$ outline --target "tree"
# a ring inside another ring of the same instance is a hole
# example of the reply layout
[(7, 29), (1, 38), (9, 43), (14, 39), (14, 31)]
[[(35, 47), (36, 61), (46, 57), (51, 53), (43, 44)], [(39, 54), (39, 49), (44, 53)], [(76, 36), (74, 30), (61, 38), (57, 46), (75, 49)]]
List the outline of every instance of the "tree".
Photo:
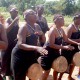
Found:
[(75, 0), (65, 0), (63, 5), (65, 5), (66, 6), (64, 10), (63, 9), (63, 13), (67, 15), (72, 15), (70, 14), (74, 13), (75, 9)]

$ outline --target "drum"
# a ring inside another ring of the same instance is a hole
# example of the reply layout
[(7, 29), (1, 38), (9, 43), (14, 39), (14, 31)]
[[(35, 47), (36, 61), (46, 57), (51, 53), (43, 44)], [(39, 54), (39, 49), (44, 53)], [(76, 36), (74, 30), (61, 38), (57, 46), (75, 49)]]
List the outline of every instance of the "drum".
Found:
[(31, 65), (29, 69), (28, 68), (28, 72), (27, 75), (29, 79), (34, 80), (39, 80), (41, 78), (43, 71), (41, 67), (38, 63), (33, 63), (35, 64)]
[(80, 66), (80, 52), (76, 52), (73, 57), (73, 64), (76, 66)]
[(68, 66), (68, 63), (65, 57), (63, 56), (61, 56), (57, 58), (53, 61), (52, 66), (52, 68), (56, 71), (61, 73), (66, 71)]

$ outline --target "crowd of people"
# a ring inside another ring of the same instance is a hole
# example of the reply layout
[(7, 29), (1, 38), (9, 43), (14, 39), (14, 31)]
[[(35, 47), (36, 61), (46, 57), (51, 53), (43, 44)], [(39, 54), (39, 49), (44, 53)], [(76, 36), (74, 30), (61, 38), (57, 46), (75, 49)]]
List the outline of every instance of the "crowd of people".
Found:
[[(75, 66), (72, 60), (73, 60), (73, 57), (76, 52), (79, 52), (78, 46), (80, 46), (80, 31), (79, 27), (80, 23), (80, 15), (79, 13), (74, 15), (73, 20), (73, 22), (67, 27), (67, 31), (65, 32), (62, 27), (64, 26), (64, 19), (63, 15), (59, 14), (55, 14), (53, 19), (54, 25), (52, 25), (49, 29), (46, 18), (43, 15), (44, 11), (44, 7), (42, 5), (38, 5), (35, 9), (36, 10), (28, 9), (23, 12), (23, 15), (25, 23), (21, 26), (19, 24), (20, 21), (18, 12), (17, 8), (11, 8), (10, 11), (10, 16), (5, 22), (4, 20), (4, 16), (3, 18), (1, 14), (0, 17), (0, 40), (1, 58), (1, 67), (0, 76), (0, 80), (3, 80), (4, 77), (7, 80), (11, 80), (11, 78), (14, 80), (25, 80), (26, 78), (26, 73), (27, 73), (29, 68), (32, 64), (37, 63), (41, 66), (44, 71), (42, 74), (41, 79), (38, 80), (47, 80), (47, 79), (49, 75), (50, 70), (52, 66), (53, 61), (60, 56), (64, 56), (66, 59), (68, 63), (68, 71), (69, 77), (68, 75), (68, 80), (74, 80), (71, 76)], [(61, 80), (62, 76), (65, 72), (61, 73), (58, 79), (58, 72), (54, 70), (53, 75), (53, 80)], [(39, 64), (38, 59), (40, 56), (40, 62)], [(47, 40), (45, 34), (47, 34)], [(33, 79), (28, 79), (31, 80)]]

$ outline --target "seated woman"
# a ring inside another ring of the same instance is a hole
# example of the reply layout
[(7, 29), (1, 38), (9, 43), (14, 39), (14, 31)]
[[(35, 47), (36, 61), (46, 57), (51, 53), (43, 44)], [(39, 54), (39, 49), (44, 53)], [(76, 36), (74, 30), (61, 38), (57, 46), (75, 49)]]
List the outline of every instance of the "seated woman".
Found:
[[(75, 14), (73, 18), (73, 23), (71, 23), (68, 27), (67, 33), (68, 37), (69, 38), (75, 41), (80, 43), (80, 32), (79, 28), (80, 22), (80, 14)], [(73, 50), (73, 55), (77, 52), (79, 52), (78, 46), (76, 45), (72, 45), (76, 48)], [(72, 73), (74, 69), (74, 65), (71, 65), (70, 69), (70, 73), (69, 78), (71, 78)], [(80, 76), (80, 72), (79, 70), (79, 74)]]
[(11, 66), (14, 78), (14, 80), (25, 80), (26, 74), (28, 70), (28, 69), (32, 64), (37, 63), (37, 54), (41, 54), (43, 55), (48, 53), (48, 51), (42, 47), (38, 47), (40, 46), (39, 43), (39, 36), (41, 40), (42, 38), (42, 41), (45, 41), (45, 37), (38, 24), (36, 24), (36, 16), (35, 12), (31, 9), (29, 9), (25, 11), (24, 14), (25, 24), (21, 27), (20, 28), (18, 34), (18, 40), (17, 45), (13, 48), (11, 56)]
[[(7, 35), (6, 35), (6, 32), (4, 28), (4, 17), (2, 15), (0, 15), (0, 50), (2, 50), (0, 51), (1, 52), (1, 51), (5, 51), (7, 49), (7, 46), (8, 46), (8, 40), (7, 40)], [(1, 73), (0, 73), (0, 80), (3, 80), (1, 76)], [(1, 63), (1, 62), (0, 62)], [(0, 67), (1, 67), (1, 66)], [(0, 71), (1, 72), (1, 71)]]
[[(54, 19), (53, 20), (55, 24), (55, 26), (54, 26), (50, 29), (48, 33), (49, 37), (48, 44), (47, 42), (46, 49), (48, 50), (48, 54), (46, 55), (41, 56), (41, 65), (42, 67), (45, 71), (43, 75), (43, 79), (41, 80), (46, 80), (50, 69), (52, 67), (52, 63), (55, 59), (61, 55), (66, 57), (66, 58), (69, 64), (69, 61), (65, 54), (60, 52), (60, 49), (63, 50), (67, 51), (67, 56), (71, 51), (72, 50), (75, 48), (73, 46), (67, 45), (63, 45), (64, 41), (68, 43), (78, 45), (79, 43), (72, 40), (68, 38), (67, 37), (64, 31), (61, 27), (64, 26), (64, 19), (62, 15), (56, 14), (58, 15), (54, 15)], [(54, 80), (57, 80), (57, 75), (58, 73), (54, 70), (53, 76)]]

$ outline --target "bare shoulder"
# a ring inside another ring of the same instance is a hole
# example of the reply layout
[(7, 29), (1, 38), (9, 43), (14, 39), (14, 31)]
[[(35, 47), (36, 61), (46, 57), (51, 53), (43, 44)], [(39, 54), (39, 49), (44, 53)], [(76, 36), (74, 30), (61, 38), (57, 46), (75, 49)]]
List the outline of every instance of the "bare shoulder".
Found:
[(71, 24), (66, 28), (69, 30), (73, 30), (73, 24)]
[(56, 32), (56, 28), (55, 27), (51, 27), (49, 31), (49, 34), (55, 34)]
[(6, 23), (9, 23), (9, 25), (12, 21), (12, 19), (10, 17), (6, 19)]
[(11, 21), (11, 18), (10, 17), (5, 20), (7, 21)]
[(36, 28), (36, 29), (41, 30), (40, 26), (36, 23), (34, 24)]

